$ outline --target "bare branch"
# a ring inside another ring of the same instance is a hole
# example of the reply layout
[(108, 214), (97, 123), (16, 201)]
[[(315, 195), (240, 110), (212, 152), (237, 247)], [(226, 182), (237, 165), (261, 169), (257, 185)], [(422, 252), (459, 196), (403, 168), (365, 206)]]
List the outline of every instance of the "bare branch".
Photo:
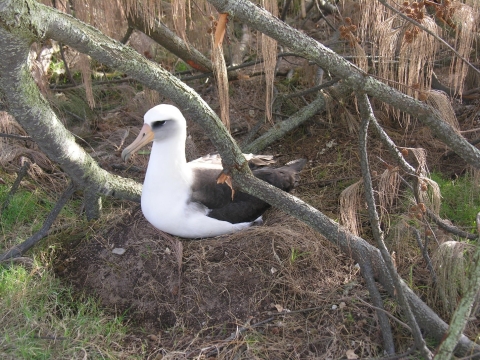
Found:
[(280, 139), (288, 132), (297, 127), (302, 123), (314, 116), (319, 110), (325, 107), (325, 100), (322, 94), (320, 92), (316, 99), (293, 115), (288, 119), (278, 123), (267, 132), (243, 148), (243, 151), (247, 153), (257, 153), (273, 142)]
[(27, 173), (30, 166), (30, 162), (29, 161), (25, 161), (21, 168), (18, 172), (17, 177), (10, 190), (1, 208), (0, 213), (3, 213), (8, 207), (10, 202), (17, 190), (19, 186), (21, 181), (25, 176)]
[(362, 123), (359, 130), (360, 160), (368, 210), (373, 236), (376, 241), (383, 259), (394, 283), (396, 291), (397, 298), (408, 320), (417, 349), (419, 350), (426, 359), (431, 359), (434, 357), (428, 349), (421, 333), (420, 329), (404, 293), (401, 285), (399, 276), (384, 242), (383, 233), (380, 227), (379, 217), (376, 208), (368, 159), (367, 148), (367, 132), (370, 119), (374, 118), (373, 112), (367, 94), (357, 94), (358, 105), (362, 119)]
[[(373, 273), (371, 268), (368, 262), (364, 262), (360, 265), (363, 278), (365, 279), (366, 285), (375, 308), (380, 326), (383, 342), (384, 348), (387, 354), (395, 354), (395, 348), (390, 324), (387, 317), (388, 313), (384, 309), (382, 299), (375, 282), (373, 277)], [(409, 329), (411, 328), (407, 326)]]
[(4, 261), (9, 259), (23, 255), (25, 252), (35, 245), (48, 234), (48, 231), (62, 209), (73, 194), (76, 190), (72, 181), (70, 183), (60, 197), (54, 207), (45, 220), (42, 227), (39, 231), (19, 245), (16, 246), (12, 249), (0, 256), (0, 261)]
[(13, 134), (0, 133), (0, 137), (9, 138), (20, 140), (28, 140), (33, 141), (33, 139), (29, 136), (25, 136)]

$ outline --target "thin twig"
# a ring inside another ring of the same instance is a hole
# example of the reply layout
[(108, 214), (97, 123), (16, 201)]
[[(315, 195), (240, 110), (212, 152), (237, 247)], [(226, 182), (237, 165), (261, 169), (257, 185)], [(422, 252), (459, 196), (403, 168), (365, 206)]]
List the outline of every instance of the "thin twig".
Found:
[(17, 190), (19, 186), (21, 181), (25, 176), (27, 173), (30, 166), (30, 162), (29, 161), (25, 161), (18, 173), (15, 181), (12, 186), (12, 187), (5, 200), (0, 211), (0, 213), (3, 213), (7, 207), (8, 207), (10, 202)]
[(471, 68), (479, 74), (480, 74), (480, 70), (475, 67), (449, 44), (444, 40), (428, 29), (415, 20), (409, 17), (393, 7), (389, 4), (388, 4), (386, 0), (379, 0), (385, 7), (391, 10), (404, 19), (408, 21), (416, 26), (420, 28), (427, 33), (432, 36), (438, 41), (439, 41), (453, 52), (464, 62)]
[(427, 214), (430, 219), (441, 228), (446, 231), (453, 234), (463, 238), (468, 238), (466, 239), (474, 240), (478, 239), (478, 236), (474, 234), (464, 231), (454, 226), (449, 224), (444, 221), (432, 211), (429, 209), (427, 209)]
[(120, 41), (122, 44), (126, 44), (130, 38), (133, 32), (134, 28), (132, 26), (128, 26), (127, 30), (124, 36)]
[(333, 86), (335, 84), (341, 80), (338, 78), (313, 87), (312, 87), (308, 89), (293, 93), (284, 95), (280, 95), (279, 98), (281, 97), (283, 99), (287, 99), (295, 97), (299, 97), (307, 95), (311, 93), (313, 93), (325, 88)]
[(35, 245), (48, 234), (48, 231), (62, 209), (69, 199), (73, 194), (76, 189), (72, 181), (70, 182), (66, 189), (62, 194), (58, 200), (54, 207), (45, 220), (42, 227), (39, 231), (29, 238), (22, 243), (9, 250), (9, 251), (0, 256), (0, 261), (4, 261), (14, 257), (20, 256), (28, 250)]
[(291, 3), (291, 0), (286, 0), (284, 4), (284, 5), (280, 18), (283, 21), (285, 21), (287, 12), (288, 12), (288, 9)]
[[(124, 77), (126, 78), (116, 79), (106, 80), (94, 82), (92, 82), (92, 86), (96, 86), (121, 83), (135, 81), (135, 80), (129, 77)], [(72, 89), (84, 87), (84, 86), (83, 82), (82, 84), (58, 84), (52, 85), (50, 86), (50, 90), (55, 91), (62, 91), (66, 89)]]
[(19, 140), (24, 140), (35, 141), (29, 136), (25, 136), (13, 134), (0, 133), (0, 137), (9, 138), (11, 138)]
[(410, 227), (410, 228), (414, 235), (416, 239), (418, 245), (421, 250), (423, 256), (432, 277), (434, 284), (437, 284), (438, 280), (430, 258), (428, 253), (427, 244), (425, 244), (425, 246), (422, 244), (420, 232), (414, 227)]

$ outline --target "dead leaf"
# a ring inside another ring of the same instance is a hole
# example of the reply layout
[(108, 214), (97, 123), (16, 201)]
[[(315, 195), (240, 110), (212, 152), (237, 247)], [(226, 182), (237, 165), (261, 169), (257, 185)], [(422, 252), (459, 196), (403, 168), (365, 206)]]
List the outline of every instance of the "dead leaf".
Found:
[(284, 309), (282, 305), (278, 304), (275, 304), (275, 308), (276, 308), (278, 312), (283, 312)]
[(227, 184), (230, 188), (232, 192), (232, 196), (231, 197), (233, 202), (235, 191), (233, 188), (231, 176), (222, 172), (217, 179), (217, 184)]

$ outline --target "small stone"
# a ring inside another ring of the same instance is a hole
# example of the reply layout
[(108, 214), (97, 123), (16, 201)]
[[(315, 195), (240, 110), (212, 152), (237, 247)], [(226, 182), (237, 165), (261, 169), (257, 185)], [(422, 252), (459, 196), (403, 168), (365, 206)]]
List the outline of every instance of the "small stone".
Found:
[(123, 248), (114, 248), (112, 251), (113, 254), (122, 255), (127, 251)]

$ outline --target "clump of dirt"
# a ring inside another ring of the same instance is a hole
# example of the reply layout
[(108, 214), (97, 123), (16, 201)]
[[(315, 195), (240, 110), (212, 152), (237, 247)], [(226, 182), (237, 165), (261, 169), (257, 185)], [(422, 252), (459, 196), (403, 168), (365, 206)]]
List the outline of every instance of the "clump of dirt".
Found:
[[(223, 355), (229, 359), (232, 354), (243, 354), (247, 359), (254, 351), (264, 351), (268, 358), (286, 358), (295, 353), (302, 357), (315, 356), (338, 358), (351, 349), (361, 356), (376, 356), (382, 340), (376, 329), (374, 312), (366, 306), (362, 309), (351, 297), (367, 297), (364, 288), (358, 284), (362, 280), (352, 261), (336, 251), (330, 243), (302, 223), (276, 210), (268, 211), (264, 224), (236, 234), (212, 239), (185, 241), (157, 231), (145, 220), (138, 206), (102, 234), (97, 234), (91, 239), (84, 239), (66, 252), (61, 275), (80, 290), (95, 295), (107, 309), (116, 309), (117, 314), (123, 314), (143, 330), (138, 335), (149, 341), (152, 351), (166, 355), (180, 352), (183, 358), (200, 354)], [(361, 335), (363, 340), (368, 333), (362, 325), (371, 324), (369, 343), (354, 338)]]

